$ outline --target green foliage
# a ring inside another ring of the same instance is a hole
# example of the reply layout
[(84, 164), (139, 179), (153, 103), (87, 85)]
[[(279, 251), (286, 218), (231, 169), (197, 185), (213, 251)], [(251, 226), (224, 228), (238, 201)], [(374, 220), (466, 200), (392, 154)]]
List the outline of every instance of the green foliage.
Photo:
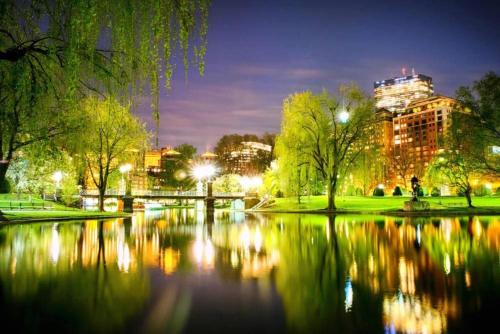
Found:
[[(262, 179), (263, 183), (262, 184), (261, 189), (259, 189), (259, 194), (263, 195), (274, 196), (278, 197), (278, 193), (280, 193), (280, 184), (278, 172), (276, 168), (271, 167), (266, 170), (262, 175)], [(274, 162), (271, 166), (275, 166)]]
[(262, 173), (270, 166), (273, 156), (273, 151), (269, 152), (264, 150), (257, 150), (255, 156), (251, 157), (250, 161), (246, 161), (242, 162), (240, 157), (233, 154), (233, 152), (241, 152), (244, 148), (243, 142), (256, 142), (268, 145), (274, 148), (275, 140), (275, 135), (266, 133), (260, 137), (254, 134), (243, 134), (245, 135), (233, 134), (225, 135), (220, 138), (217, 143), (214, 150), (217, 155), (217, 160), (219, 165), (222, 166), (222, 173), (226, 173), (230, 174), (235, 173), (240, 173), (244, 175), (254, 175)]
[(213, 183), (213, 191), (216, 192), (239, 192), (243, 191), (242, 187), (240, 183), (240, 176), (235, 174), (225, 174), (216, 178)]
[[(145, 95), (145, 86), (150, 94), (153, 119), (159, 124), (159, 94), (161, 87), (160, 77), (165, 79), (164, 86), (170, 88), (176, 59), (180, 53), (186, 75), (190, 64), (189, 55), (193, 56), (192, 62), (197, 65), (200, 74), (204, 73), (207, 42), (209, 0), (184, 0), (180, 1), (162, 0), (120, 1), (69, 1), (65, 0), (43, 1), (28, 0), (24, 1), (7, 0), (1, 2), (0, 23), (0, 159), (10, 163), (18, 150), (71, 133), (78, 127), (86, 124), (71, 122), (73, 116), (78, 115), (81, 99), (89, 95), (112, 96), (125, 104), (136, 97)], [(9, 165), (0, 165), (0, 182), (4, 178)]]
[[(86, 125), (82, 133), (75, 136), (76, 140), (72, 144), (72, 149), (83, 157), (89, 174), (96, 187), (103, 193), (107, 188), (110, 175), (118, 170), (120, 163), (128, 163), (134, 159), (138, 152), (146, 148), (149, 140), (149, 136), (143, 124), (129, 111), (129, 107), (122, 106), (118, 101), (111, 99), (102, 100), (95, 98), (90, 98), (83, 101), (81, 111), (83, 119)], [(100, 207), (103, 201), (100, 197)]]
[(473, 192), (475, 196), (487, 196), (492, 194), (492, 192), (491, 188), (490, 188), (483, 184), (484, 185), (479, 185), (479, 186), (475, 188)]
[[(335, 209), (335, 195), (339, 185), (364, 149), (365, 141), (368, 137), (368, 129), (374, 117), (373, 108), (373, 101), (356, 86), (342, 86), (337, 96), (325, 92), (315, 95), (308, 91), (291, 95), (283, 101), (283, 114), (281, 128), (281, 132), (276, 140), (276, 154), (278, 161), (280, 175), (286, 195), (292, 192), (298, 195), (314, 180), (321, 180), (326, 185), (329, 199), (328, 206), (330, 210)], [(347, 113), (348, 119), (342, 118)]]
[(373, 192), (373, 196), (384, 196), (385, 194), (383, 189), (378, 187), (374, 188)]
[(402, 196), (403, 194), (401, 188), (398, 186), (397, 185), (394, 189), (394, 190), (392, 194), (394, 196)]
[(17, 194), (25, 193), (39, 195), (56, 193), (56, 184), (53, 178), (54, 173), (59, 170), (62, 174), (59, 191), (63, 194), (62, 200), (66, 203), (72, 202), (71, 196), (78, 194), (78, 171), (74, 161), (65, 151), (58, 150), (54, 150), (47, 148), (28, 147), (23, 153), (22, 157), (20, 156), (13, 160), (7, 174), (8, 179), (10, 180)]
[(433, 197), (437, 197), (441, 196), (441, 192), (439, 188), (435, 187), (433, 187), (431, 192), (431, 196)]
[(190, 175), (190, 163), (195, 156), (197, 151), (196, 147), (190, 144), (185, 143), (175, 147), (174, 150), (180, 153), (180, 154), (172, 159), (164, 161), (163, 166), (164, 172), (162, 172), (161, 177), (163, 181), (163, 185), (168, 189), (189, 189), (194, 187), (195, 181)]
[(491, 147), (500, 145), (500, 76), (493, 72), (488, 72), (479, 80), (474, 82), (471, 87), (460, 87), (457, 91), (456, 95), (462, 109), (467, 112), (459, 114), (461, 119), (455, 120), (460, 122), (464, 142), (461, 148), (462, 153), (475, 162), (478, 171), (497, 177), (500, 175), (500, 155), (491, 152)]

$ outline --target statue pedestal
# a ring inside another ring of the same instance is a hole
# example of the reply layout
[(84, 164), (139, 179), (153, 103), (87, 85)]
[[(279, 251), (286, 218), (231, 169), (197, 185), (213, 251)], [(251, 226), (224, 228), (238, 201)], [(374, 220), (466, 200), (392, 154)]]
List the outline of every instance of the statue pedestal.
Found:
[(130, 213), (133, 212), (133, 205), (134, 197), (124, 196), (120, 198), (119, 197), (118, 204), (119, 202), (118, 206), (119, 210), (121, 207), (121, 211)]
[(405, 201), (403, 210), (407, 212), (420, 211), (426, 211), (430, 209), (430, 205), (429, 202), (425, 201)]

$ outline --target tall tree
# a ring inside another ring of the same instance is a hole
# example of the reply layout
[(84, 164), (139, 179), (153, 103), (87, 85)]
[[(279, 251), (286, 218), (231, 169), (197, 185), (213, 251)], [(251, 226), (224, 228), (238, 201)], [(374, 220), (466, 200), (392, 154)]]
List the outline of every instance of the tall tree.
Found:
[(365, 147), (368, 127), (374, 120), (374, 112), (373, 101), (357, 87), (353, 85), (340, 87), (338, 96), (333, 96), (326, 92), (316, 95), (309, 92), (298, 93), (290, 96), (283, 102), (283, 117), (281, 131), (277, 139), (277, 157), (281, 159), (280, 164), (286, 163), (286, 152), (299, 146), (310, 163), (321, 176), (327, 186), (328, 203), (327, 210), (335, 210), (335, 195), (341, 179), (345, 176), (347, 171)]
[[(254, 134), (246, 134), (242, 135), (236, 134), (225, 135), (219, 139), (215, 148), (215, 152), (218, 156), (218, 162), (223, 169), (224, 173), (234, 174), (239, 172), (245, 174), (255, 174), (262, 173), (269, 167), (272, 160), (273, 154), (275, 135), (266, 133), (260, 137)], [(256, 142), (271, 146), (271, 150), (256, 149), (255, 155), (249, 156), (243, 151), (252, 149), (244, 146), (243, 142)]]
[(171, 86), (175, 55), (180, 51), (185, 74), (188, 70), (190, 54), (202, 75), (205, 67), (204, 60), (207, 44), (207, 19), (210, 0), (150, 0), (114, 1), (110, 0), (70, 1), (65, 0), (43, 1), (29, 0), (25, 1), (5, 0), (0, 3), (0, 184), (4, 180), (6, 171), (16, 151), (24, 146), (53, 137), (61, 133), (60, 122), (61, 111), (76, 111), (79, 98), (92, 92), (114, 95), (125, 101), (129, 97), (143, 94), (145, 84), (148, 83), (154, 120), (159, 123), (158, 103), (162, 75), (167, 89)]
[(164, 162), (162, 175), (163, 185), (169, 188), (178, 189), (176, 188), (189, 189), (194, 185), (194, 180), (190, 176), (189, 167), (196, 154), (197, 150), (192, 144), (184, 143), (173, 148), (180, 154)]
[(124, 107), (114, 100), (110, 99), (102, 100), (95, 98), (89, 98), (82, 103), (82, 111), (87, 126), (84, 128), (83, 133), (78, 136), (78, 140), (75, 144), (75, 149), (80, 151), (86, 163), (92, 180), (99, 191), (99, 210), (104, 211), (104, 196), (107, 188), (109, 175), (117, 171), (121, 162), (129, 161), (129, 156), (133, 154), (144, 147), (149, 139), (143, 124), (134, 116), (130, 113), (129, 108)]
[(479, 80), (474, 82), (472, 87), (460, 87), (457, 91), (456, 97), (459, 102), (457, 108), (464, 109), (469, 112), (461, 113), (457, 113), (454, 120), (460, 127), (463, 134), (463, 140), (467, 141), (468, 145), (462, 145), (461, 150), (462, 154), (475, 161), (478, 168), (484, 173), (496, 177), (500, 177), (500, 154), (492, 149), (500, 149), (500, 76), (493, 72), (488, 72)]
[(477, 176), (481, 176), (481, 163), (472, 155), (465, 153), (471, 150), (470, 146), (474, 144), (474, 140), (465, 135), (464, 130), (468, 128), (463, 123), (463, 113), (457, 112), (451, 113), (451, 123), (446, 133), (441, 139), (444, 149), (433, 160), (427, 174), (436, 176), (445, 180), (448, 184), (457, 189), (459, 193), (463, 194), (466, 198), (468, 207), (473, 207), (472, 202), (472, 179)]

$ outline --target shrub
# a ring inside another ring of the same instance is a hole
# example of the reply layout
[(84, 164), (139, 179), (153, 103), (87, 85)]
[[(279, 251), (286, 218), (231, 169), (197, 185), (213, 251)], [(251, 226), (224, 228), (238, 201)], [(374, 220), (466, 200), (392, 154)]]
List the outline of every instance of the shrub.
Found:
[(397, 185), (394, 189), (394, 190), (392, 194), (394, 196), (402, 196), (403, 194), (401, 188), (398, 186)]
[(6, 179), (5, 178), (3, 182), (0, 181), (0, 193), (10, 193), (11, 191), (11, 186), (8, 180)]
[(376, 187), (373, 192), (373, 196), (384, 196), (385, 194), (384, 195), (384, 190), (378, 187)]
[(354, 185), (351, 184), (347, 186), (346, 193), (347, 196), (352, 196), (356, 195), (356, 189)]
[(424, 195), (424, 189), (422, 187), (418, 187), (417, 190), (417, 196), (419, 197), (423, 197)]
[(497, 187), (496, 191), (496, 195), (500, 195), (500, 187)]
[(435, 187), (433, 187), (431, 191), (431, 196), (433, 197), (437, 197), (441, 196), (441, 192), (439, 188)]
[(481, 185), (476, 188), (475, 187), (474, 192), (473, 190), (474, 195), (479, 196), (485, 196), (490, 195), (492, 194), (492, 190), (484, 185)]

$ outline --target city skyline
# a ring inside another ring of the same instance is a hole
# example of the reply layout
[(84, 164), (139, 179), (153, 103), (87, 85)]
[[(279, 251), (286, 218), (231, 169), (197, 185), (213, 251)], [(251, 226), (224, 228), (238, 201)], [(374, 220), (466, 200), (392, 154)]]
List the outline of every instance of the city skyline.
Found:
[[(413, 67), (416, 72), (433, 77), (435, 93), (453, 97), (458, 86), (471, 84), (489, 70), (500, 71), (500, 46), (494, 42), (498, 34), (494, 14), (499, 5), (486, 0), (480, 8), (471, 1), (445, 1), (431, 6), (429, 2), (412, 3), (388, 1), (378, 5), (365, 1), (355, 3), (337, 2), (330, 4), (321, 1), (305, 2), (298, 1), (286, 2), (278, 1), (264, 7), (262, 2), (252, 1), (245, 4), (222, 1), (214, 1), (210, 15), (205, 77), (200, 77), (191, 65), (186, 84), (182, 67), (178, 66), (171, 92), (162, 91), (160, 98), (160, 112), (161, 118), (159, 145), (176, 145), (186, 142), (193, 144), (201, 151), (213, 148), (218, 138), (227, 133), (248, 133), (279, 132), (282, 100), (289, 94), (309, 89), (316, 92), (325, 89), (332, 91), (341, 83), (357, 82), (368, 94), (373, 95), (373, 82), (399, 76), (404, 66), (409, 74)], [(139, 109), (141, 115), (153, 130), (148, 99), (144, 99)]]

